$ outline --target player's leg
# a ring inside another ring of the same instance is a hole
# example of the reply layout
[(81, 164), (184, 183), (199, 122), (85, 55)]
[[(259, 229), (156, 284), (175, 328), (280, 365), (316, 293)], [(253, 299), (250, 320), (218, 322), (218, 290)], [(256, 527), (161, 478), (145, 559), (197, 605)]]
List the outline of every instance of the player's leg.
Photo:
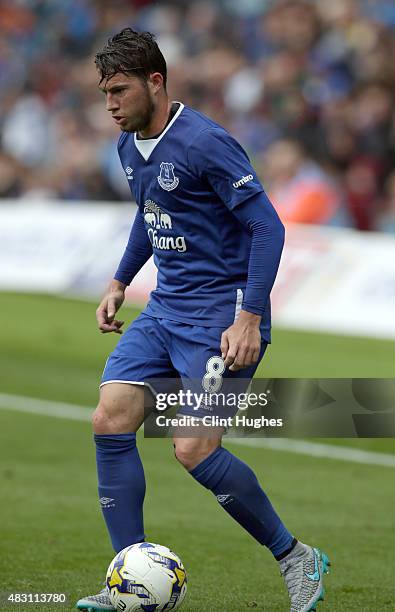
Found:
[[(171, 366), (166, 347), (168, 339), (156, 319), (141, 314), (122, 336), (114, 352), (110, 355), (103, 373), (99, 404), (93, 415), (93, 426), (96, 449), (100, 504), (115, 552), (144, 539), (143, 514), (143, 504), (145, 492), (145, 481), (143, 469), (136, 444), (136, 433), (144, 419), (146, 407), (144, 407), (144, 388), (141, 383), (147, 378), (170, 378), (175, 374)], [(100, 593), (80, 599), (76, 605), (80, 610), (114, 611), (106, 587)]]
[(229, 514), (261, 544), (267, 546), (278, 561), (290, 552), (297, 541), (287, 529), (274, 509), (267, 495), (261, 487), (255, 474), (250, 467), (227, 449), (221, 446), (221, 434), (217, 438), (209, 437), (199, 437), (194, 427), (193, 438), (178, 437), (185, 434), (176, 430), (174, 437), (175, 454), (180, 463), (185, 467), (194, 479), (214, 494), (217, 500), (223, 508)]
[(92, 419), (96, 452), (99, 498), (102, 511), (114, 550), (117, 552), (129, 545), (144, 540), (143, 513), (143, 504), (145, 493), (145, 480), (143, 468), (136, 444), (136, 433), (144, 419), (144, 387), (132, 384), (111, 383), (101, 387), (100, 400)]
[(329, 561), (327, 556), (318, 549), (299, 542), (290, 534), (277, 514), (251, 468), (237, 457), (221, 446), (221, 438), (203, 438), (197, 437), (187, 438), (177, 437), (181, 432), (176, 431), (174, 439), (175, 455), (180, 462), (198, 482), (213, 493), (224, 510), (255, 538), (259, 543), (268, 547), (279, 562), (281, 573), (284, 577), (291, 600), (291, 612), (307, 612), (315, 610), (318, 602), (324, 598), (323, 575), (328, 572)]
[[(136, 433), (144, 419), (144, 387), (132, 384), (111, 383), (102, 386), (100, 392), (100, 400), (92, 417), (92, 421), (96, 451), (99, 499), (104, 519), (115, 551), (119, 551), (131, 544), (144, 540), (143, 511), (143, 504), (145, 493), (145, 480), (143, 468), (136, 444)], [(76, 607), (81, 610), (114, 612), (115, 608), (111, 603), (106, 586), (97, 594), (84, 597), (77, 602)]]
[(198, 437), (194, 427), (194, 436), (190, 438), (180, 437), (186, 435), (184, 430), (175, 431), (174, 444), (176, 457), (180, 462), (198, 482), (211, 491), (225, 511), (255, 538), (259, 543), (268, 547), (279, 562), (281, 573), (285, 579), (291, 601), (291, 612), (308, 612), (316, 609), (316, 604), (324, 598), (323, 575), (328, 572), (329, 561), (325, 553), (296, 540), (285, 527), (259, 483), (252, 469), (233, 454), (221, 446), (220, 434), (216, 439), (210, 431), (210, 437)]
[[(176, 430), (174, 441), (177, 458), (197, 481), (212, 492), (224, 509), (261, 544), (266, 546), (280, 564), (281, 571), (285, 578), (291, 600), (291, 612), (307, 612), (314, 609), (318, 602), (323, 596), (323, 575), (329, 563), (325, 554), (296, 540), (283, 523), (257, 479), (252, 469), (233, 454), (221, 446), (221, 434), (215, 442), (196, 437), (196, 430), (190, 438), (182, 432)], [(218, 340), (215, 336), (217, 330), (192, 327), (184, 333), (189, 347), (188, 353), (181, 345), (178, 355), (172, 355), (173, 363), (177, 361), (176, 366), (193, 385), (200, 380), (210, 368), (208, 359), (218, 356)], [(254, 375), (257, 365), (233, 373), (220, 369), (225, 380), (231, 377), (249, 379)], [(208, 414), (205, 406), (201, 406), (197, 412), (182, 408), (179, 413), (203, 417)], [(262, 358), (266, 348), (263, 344), (258, 364)], [(178, 336), (182, 336), (181, 332), (177, 330)], [(188, 360), (182, 357), (188, 355)], [(177, 342), (182, 345), (181, 339)]]
[(100, 501), (102, 510), (115, 552), (144, 539), (143, 518), (143, 503), (145, 491), (145, 482), (143, 469), (136, 445), (136, 432), (144, 420), (144, 390), (143, 383), (146, 378), (172, 377), (173, 373), (166, 346), (169, 341), (158, 320), (142, 314), (135, 320), (121, 337), (116, 348), (107, 361), (102, 377), (100, 402), (93, 416), (93, 425), (95, 437)]
[[(195, 427), (192, 436), (186, 436), (178, 429), (174, 438), (176, 457), (196, 480), (211, 491), (225, 510), (260, 543), (266, 545), (277, 559), (291, 551), (296, 541), (280, 519), (258, 481), (252, 469), (221, 445), (222, 431), (217, 432), (216, 444), (207, 441), (207, 435), (203, 432), (198, 436)], [(237, 372), (232, 372), (222, 367), (214, 368), (213, 358), (218, 359), (223, 364), (220, 354), (221, 328), (210, 328), (169, 323), (173, 338), (170, 353), (173, 363), (182, 376), (183, 384), (198, 394), (207, 390), (207, 378), (213, 381), (215, 390), (235, 395), (246, 391), (248, 384), (265, 352), (267, 344), (263, 341), (258, 363)], [(207, 407), (203, 402), (197, 411), (192, 407), (182, 407), (178, 413), (202, 418), (207, 415), (234, 416), (237, 407), (211, 405)], [(212, 431), (212, 427), (206, 427), (206, 432)]]

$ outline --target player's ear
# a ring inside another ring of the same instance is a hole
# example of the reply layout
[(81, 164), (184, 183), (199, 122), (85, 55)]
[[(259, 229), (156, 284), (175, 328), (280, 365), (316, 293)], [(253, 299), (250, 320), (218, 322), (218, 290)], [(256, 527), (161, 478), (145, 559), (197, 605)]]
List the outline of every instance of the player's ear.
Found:
[(148, 82), (151, 89), (154, 94), (158, 92), (163, 86), (163, 78), (162, 74), (158, 72), (154, 72), (149, 75), (149, 77)]

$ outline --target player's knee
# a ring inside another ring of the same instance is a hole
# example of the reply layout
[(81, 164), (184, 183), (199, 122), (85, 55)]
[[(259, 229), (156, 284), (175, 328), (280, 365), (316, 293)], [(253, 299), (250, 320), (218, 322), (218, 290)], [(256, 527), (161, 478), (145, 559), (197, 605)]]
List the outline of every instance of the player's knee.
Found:
[(113, 433), (111, 430), (112, 421), (111, 416), (100, 401), (92, 416), (92, 426), (94, 433), (99, 434)]
[(99, 434), (109, 434), (128, 433), (137, 430), (143, 419), (143, 407), (141, 399), (141, 390), (133, 388), (131, 384), (126, 393), (118, 393), (113, 390), (107, 390), (101, 394), (101, 397), (97, 407), (92, 416), (92, 424), (94, 433)]
[(107, 404), (100, 401), (92, 416), (92, 424), (94, 433), (99, 434), (109, 434), (128, 433), (134, 430), (133, 429), (131, 424), (132, 420), (130, 412), (126, 407), (118, 406), (114, 411), (114, 407), (110, 408)]
[(184, 439), (180, 438), (174, 440), (175, 455), (178, 461), (189, 471), (193, 469), (198, 465), (216, 449), (219, 445), (219, 441), (210, 439), (202, 439), (198, 438), (194, 439)]

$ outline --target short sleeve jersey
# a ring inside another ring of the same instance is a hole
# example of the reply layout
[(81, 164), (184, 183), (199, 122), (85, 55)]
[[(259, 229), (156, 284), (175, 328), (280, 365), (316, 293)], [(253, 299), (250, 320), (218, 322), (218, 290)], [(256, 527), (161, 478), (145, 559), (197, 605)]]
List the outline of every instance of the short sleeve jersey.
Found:
[[(158, 270), (157, 287), (152, 293), (145, 312), (150, 316), (184, 322), (192, 325), (225, 327), (232, 324), (241, 308), (247, 277), (252, 235), (240, 224), (232, 212), (240, 204), (263, 190), (245, 151), (227, 131), (205, 116), (180, 103), (178, 110), (163, 132), (155, 139), (139, 140), (136, 134), (123, 132), (118, 143), (119, 155), (133, 195), (138, 205), (152, 247), (155, 264)], [(263, 337), (269, 340), (270, 320), (270, 304), (268, 300), (261, 326)]]

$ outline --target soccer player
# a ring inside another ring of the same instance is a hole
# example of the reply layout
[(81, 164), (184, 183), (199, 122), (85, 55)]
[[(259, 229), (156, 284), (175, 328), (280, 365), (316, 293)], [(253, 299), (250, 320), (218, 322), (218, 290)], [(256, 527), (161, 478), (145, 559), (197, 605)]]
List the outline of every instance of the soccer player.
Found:
[[(145, 478), (136, 443), (136, 433), (144, 419), (144, 382), (148, 380), (177, 378), (182, 381), (199, 380), (206, 391), (207, 383), (252, 378), (270, 340), (270, 292), (276, 276), (284, 241), (284, 229), (243, 149), (227, 131), (207, 117), (179, 102), (169, 101), (166, 89), (166, 62), (152, 35), (146, 32), (139, 33), (128, 28), (113, 36), (96, 56), (100, 88), (105, 95), (106, 107), (121, 130), (118, 148), (121, 162), (138, 207), (126, 249), (109, 289), (97, 310), (98, 326), (103, 333), (113, 332), (121, 334), (123, 322), (114, 317), (124, 301), (125, 289), (152, 254), (158, 270), (157, 284), (144, 311), (129, 327), (108, 359), (102, 378), (100, 400), (93, 417), (100, 504), (115, 552), (144, 540), (143, 509)], [(290, 595), (291, 612), (312, 611), (323, 597), (323, 576), (329, 562), (324, 553), (297, 540), (288, 530), (271, 504), (251, 468), (221, 445), (221, 429), (217, 435), (174, 437), (175, 456), (195, 480), (213, 493), (226, 512), (260, 544), (268, 548), (279, 565)], [(113, 610), (106, 588), (98, 594), (80, 599), (76, 607), (87, 610)], [(180, 413), (202, 417), (207, 414), (207, 406), (181, 408)]]

